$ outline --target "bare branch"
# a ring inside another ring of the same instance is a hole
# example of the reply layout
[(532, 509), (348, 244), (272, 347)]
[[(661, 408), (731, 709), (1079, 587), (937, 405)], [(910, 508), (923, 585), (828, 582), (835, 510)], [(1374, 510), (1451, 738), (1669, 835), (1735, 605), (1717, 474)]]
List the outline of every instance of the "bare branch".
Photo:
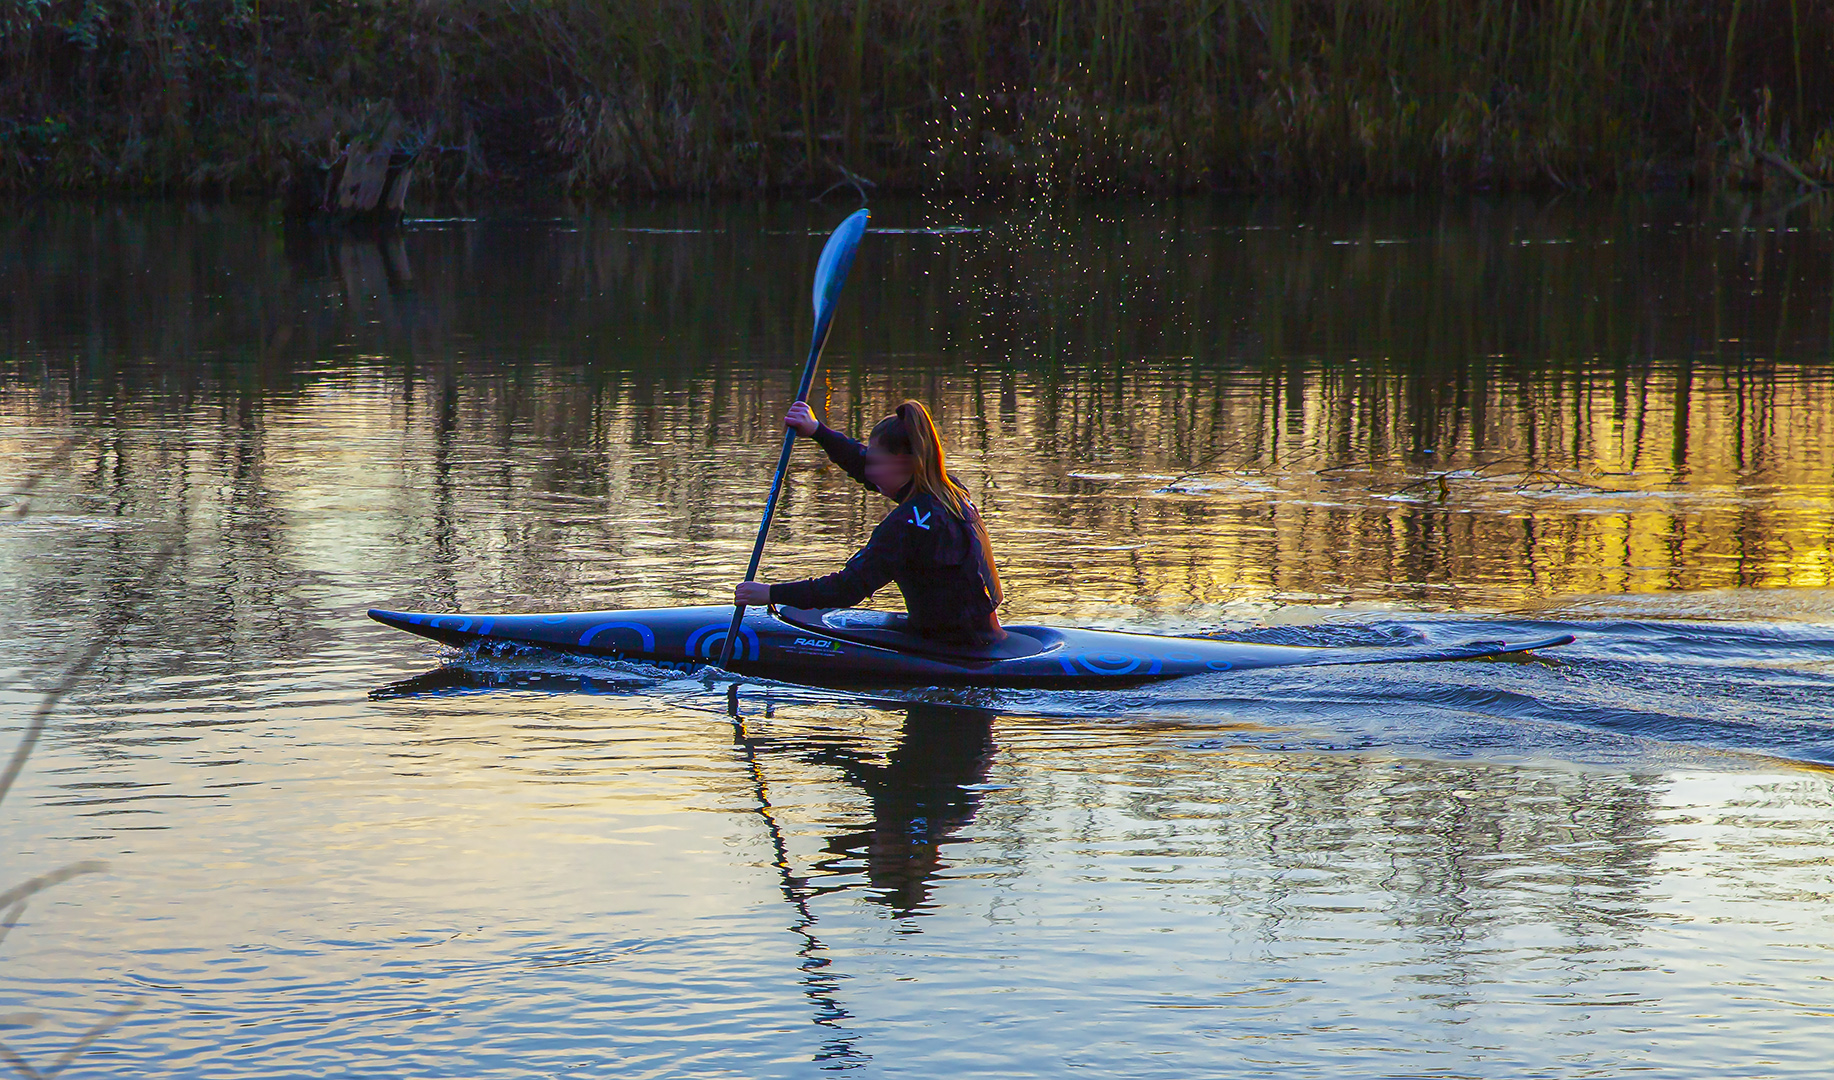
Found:
[[(108, 863), (98, 860), (83, 860), (33, 878), (5, 892), (0, 894), (0, 906), (12, 904), (69, 879), (85, 874), (106, 871)], [(9, 921), (7, 929), (12, 928)], [(8, 915), (17, 915), (16, 911)]]
[(0, 1043), (0, 1060), (3, 1060), (21, 1075), (30, 1080), (44, 1080), (45, 1075), (23, 1060), (20, 1056), (4, 1043)]
[[(4, 921), (0, 921), (0, 942), (4, 942), (5, 938), (17, 924), (27, 904), (26, 900), (21, 900), (5, 913)], [(7, 1022), (4, 1016), (0, 1016), (0, 1025)]]
[(141, 1008), (145, 1002), (145, 998), (135, 997), (90, 1028), (43, 1073), (46, 1078), (55, 1077), (65, 1069), (89, 1046)]

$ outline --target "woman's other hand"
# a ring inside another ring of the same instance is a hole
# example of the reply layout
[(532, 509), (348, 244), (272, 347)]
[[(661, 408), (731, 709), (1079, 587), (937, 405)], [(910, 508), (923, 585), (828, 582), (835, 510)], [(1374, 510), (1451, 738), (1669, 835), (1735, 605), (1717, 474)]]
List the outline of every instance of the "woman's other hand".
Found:
[(794, 429), (804, 436), (809, 437), (813, 436), (818, 429), (818, 421), (814, 418), (811, 408), (804, 402), (796, 402), (789, 410), (785, 418), (786, 426)]
[(739, 606), (759, 606), (768, 604), (770, 600), (770, 586), (765, 583), (752, 581), (740, 583), (734, 589), (734, 603)]

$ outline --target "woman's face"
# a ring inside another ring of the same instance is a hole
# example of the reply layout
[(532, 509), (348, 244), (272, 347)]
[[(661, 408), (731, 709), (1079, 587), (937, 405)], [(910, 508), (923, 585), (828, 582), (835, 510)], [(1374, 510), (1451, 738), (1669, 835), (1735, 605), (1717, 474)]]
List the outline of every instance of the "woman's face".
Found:
[(864, 469), (867, 477), (881, 492), (889, 497), (896, 498), (913, 477), (912, 455), (892, 453), (886, 450), (878, 442), (868, 444)]

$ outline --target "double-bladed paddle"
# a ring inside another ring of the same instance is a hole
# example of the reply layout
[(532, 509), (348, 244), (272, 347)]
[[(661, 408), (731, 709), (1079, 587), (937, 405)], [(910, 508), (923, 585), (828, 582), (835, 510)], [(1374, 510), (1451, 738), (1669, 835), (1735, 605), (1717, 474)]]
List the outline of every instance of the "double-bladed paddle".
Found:
[[(848, 217), (833, 231), (822, 252), (815, 273), (813, 291), (814, 327), (811, 344), (794, 401), (805, 402), (830, 328), (835, 307), (869, 217), (869, 210), (861, 209)], [(793, 427), (786, 430), (780, 456), (744, 580), (751, 583), (755, 578), (783, 481), (798, 433)], [(745, 609), (744, 605), (735, 605), (734, 615), (719, 656), (718, 667), (727, 668), (732, 658)]]

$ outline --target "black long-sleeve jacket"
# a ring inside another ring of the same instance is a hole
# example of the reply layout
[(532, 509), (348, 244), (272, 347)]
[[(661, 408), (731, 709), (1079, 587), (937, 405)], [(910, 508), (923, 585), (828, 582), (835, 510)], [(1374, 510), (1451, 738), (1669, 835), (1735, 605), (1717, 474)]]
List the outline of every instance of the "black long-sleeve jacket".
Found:
[[(907, 488), (897, 507), (875, 529), (867, 545), (833, 575), (770, 586), (770, 602), (794, 607), (829, 608), (854, 606), (889, 582), (896, 582), (903, 596), (913, 632), (942, 639), (977, 639), (994, 630), (991, 579), (975, 529), (928, 493)], [(813, 437), (835, 463), (870, 490), (879, 491), (865, 476), (865, 445), (821, 424)], [(969, 503), (969, 514), (979, 514)]]

